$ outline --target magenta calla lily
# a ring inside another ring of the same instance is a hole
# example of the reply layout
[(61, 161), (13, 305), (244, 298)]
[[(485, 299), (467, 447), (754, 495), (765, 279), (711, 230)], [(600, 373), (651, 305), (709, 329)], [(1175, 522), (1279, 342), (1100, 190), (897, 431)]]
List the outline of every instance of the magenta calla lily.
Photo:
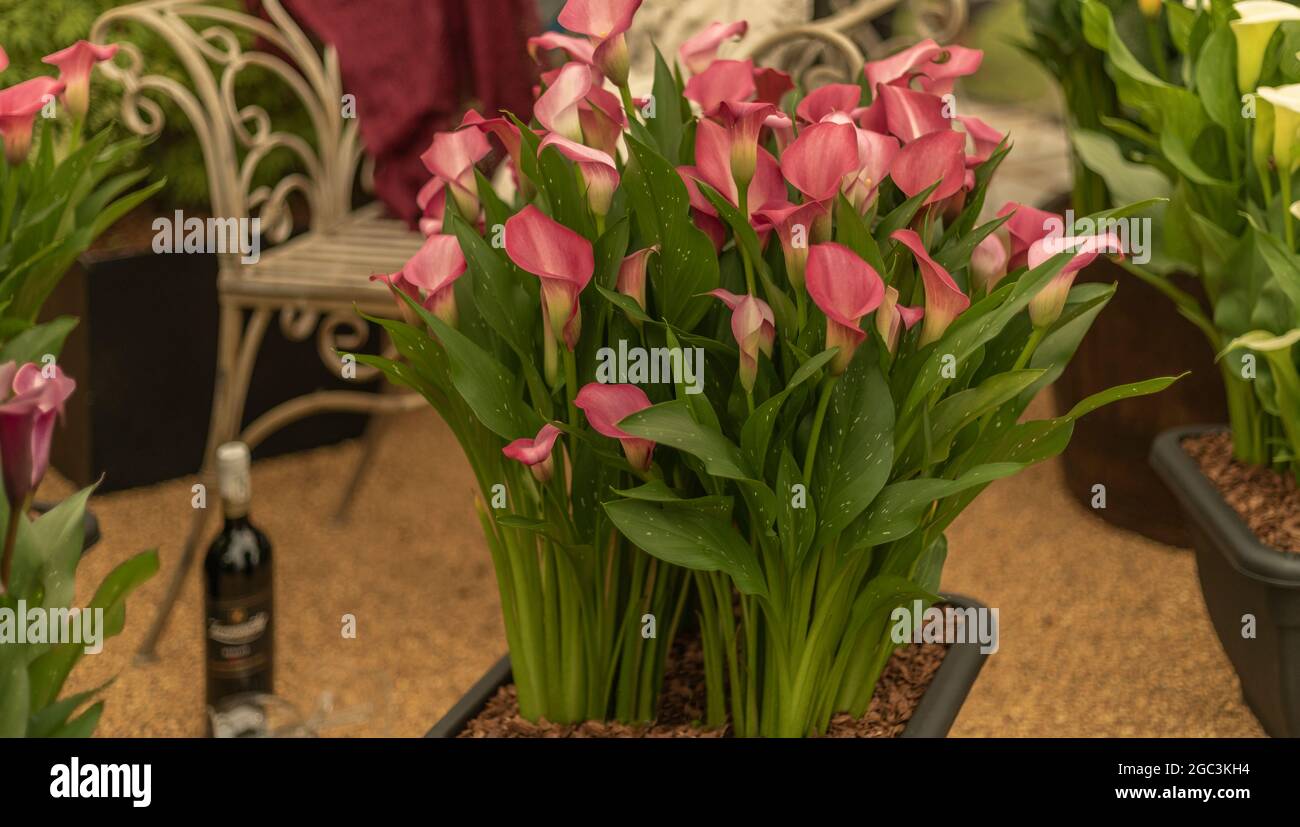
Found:
[(827, 84), (808, 93), (800, 102), (796, 108), (796, 115), (802, 122), (815, 123), (820, 121), (830, 114), (838, 112), (851, 113), (858, 108), (862, 92), (861, 88), (855, 84)]
[(970, 266), (973, 284), (986, 294), (995, 289), (999, 281), (1008, 274), (1009, 251), (1006, 241), (996, 231), (983, 239), (972, 252)]
[(957, 120), (962, 124), (964, 130), (971, 140), (974, 151), (968, 155), (968, 165), (976, 165), (989, 159), (1000, 144), (1005, 136), (978, 118), (967, 116), (958, 116)]
[(593, 62), (605, 76), (619, 86), (626, 86), (630, 60), (625, 34), (630, 27), (634, 16), (641, 4), (641, 0), (568, 0), (558, 16), (557, 21), (568, 30), (587, 35), (595, 45)]
[(899, 338), (903, 330), (910, 330), (924, 317), (924, 309), (904, 306), (899, 303), (899, 292), (892, 286), (886, 286), (885, 296), (875, 314), (876, 328), (891, 355), (896, 352)]
[(55, 419), (63, 414), (65, 403), (77, 385), (56, 365), (43, 366), (28, 362), (20, 367), (11, 362), (0, 366), (0, 457), (6, 494), (11, 508), (25, 511), (32, 495), (39, 486), (48, 467), (51, 442)]
[(688, 72), (693, 76), (702, 72), (717, 58), (717, 51), (723, 43), (730, 40), (743, 38), (748, 28), (747, 22), (742, 20), (730, 23), (712, 22), (702, 30), (682, 43), (678, 53)]
[(759, 211), (756, 216), (768, 227), (775, 229), (781, 244), (790, 283), (797, 290), (803, 290), (809, 249), (817, 222), (829, 216), (828, 208), (821, 202), (811, 201), (804, 204), (792, 204), (784, 202), (770, 204)]
[[(697, 124), (695, 166), (678, 167), (678, 171), (686, 184), (693, 208), (706, 215), (716, 216), (716, 210), (694, 183), (700, 181), (717, 191), (733, 206), (740, 207), (739, 189), (732, 171), (732, 152), (733, 138), (726, 128), (711, 120), (702, 120)], [(773, 199), (784, 199), (785, 187), (781, 177), (781, 170), (776, 161), (765, 149), (755, 147), (756, 159), (754, 175), (747, 188), (745, 204), (747, 213), (752, 217), (755, 210)]]
[(843, 188), (850, 202), (861, 212), (865, 212), (874, 201), (879, 184), (889, 175), (900, 148), (899, 140), (891, 136), (856, 127), (848, 114), (836, 111), (825, 118), (827, 122), (843, 123), (854, 126), (858, 152), (858, 169), (846, 177)]
[(632, 414), (651, 406), (651, 402), (644, 392), (633, 384), (605, 384), (593, 382), (582, 387), (575, 397), (574, 404), (584, 412), (593, 429), (602, 435), (619, 440), (626, 456), (633, 468), (643, 473), (650, 469), (655, 445), (653, 441), (632, 436), (619, 428), (619, 422)]
[(548, 217), (533, 205), (528, 205), (505, 223), (505, 247), (508, 257), (520, 268), (537, 276), (541, 281), (543, 309), (550, 333), (557, 341), (562, 340), (571, 352), (576, 346), (581, 324), (579, 297), (582, 291), (591, 280), (594, 270), (594, 257), (591, 242), (579, 234)]
[(557, 133), (572, 141), (581, 143), (583, 137), (580, 116), (580, 106), (593, 87), (592, 70), (580, 62), (571, 62), (564, 65), (534, 105), (534, 116), (548, 131)]
[(534, 438), (517, 438), (502, 448), (502, 454), (529, 467), (530, 471), (536, 479), (544, 484), (551, 480), (554, 472), (553, 451), (556, 441), (562, 432), (554, 425), (548, 422), (542, 426)]
[(466, 262), (456, 238), (450, 235), (433, 235), (426, 238), (420, 249), (399, 273), (405, 282), (425, 291), (424, 306), (444, 322), (452, 326), (457, 326), (458, 314), (453, 285), (466, 272)]
[(893, 84), (899, 81), (906, 83), (910, 77), (942, 53), (944, 49), (931, 39), (926, 39), (889, 57), (874, 61), (867, 62), (864, 67), (864, 74), (869, 87), (874, 90), (881, 84)]
[(530, 37), (527, 41), (527, 49), (531, 58), (537, 62), (539, 52), (543, 50), (559, 50), (565, 52), (570, 59), (589, 65), (593, 65), (595, 46), (587, 39), (563, 34), (558, 32), (546, 32), (538, 36)]
[(445, 181), (458, 208), (467, 221), (475, 221), (480, 209), (475, 172), (475, 165), (490, 153), (491, 147), (481, 130), (468, 128), (450, 132), (435, 133), (431, 146), (421, 155), (421, 160), (429, 172)]
[(998, 217), (1011, 216), (1003, 226), (1009, 238), (1009, 254), (1008, 269), (1013, 270), (1026, 266), (1029, 248), (1036, 242), (1051, 235), (1064, 236), (1064, 220), (1060, 215), (1014, 202), (1007, 202), (997, 213)]
[(893, 158), (890, 174), (895, 184), (909, 197), (915, 196), (934, 184), (939, 184), (924, 202), (927, 206), (946, 199), (962, 189), (966, 181), (966, 171), (964, 151), (965, 139), (960, 133), (948, 131), (927, 134), (903, 146)]
[(805, 128), (787, 149), (782, 158), (782, 170), (787, 181), (812, 201), (825, 201), (838, 193), (846, 176), (859, 168), (859, 151), (855, 127), (850, 124), (823, 122)]
[[(640, 306), (643, 311), (647, 310), (646, 291), (646, 274), (650, 255), (658, 253), (660, 249), (660, 245), (652, 245), (624, 257), (620, 265), (616, 283), (616, 291), (630, 297)], [(635, 324), (640, 324), (639, 320), (634, 320)]]
[(12, 165), (22, 164), (30, 151), (34, 120), (45, 104), (63, 91), (64, 83), (51, 77), (40, 76), (19, 83), (0, 91), (0, 133), (4, 139), (6, 159)]
[(939, 339), (957, 316), (970, 306), (970, 300), (951, 277), (947, 271), (930, 257), (919, 235), (911, 229), (901, 229), (891, 234), (891, 238), (906, 246), (912, 253), (920, 271), (925, 294), (924, 324), (919, 342), (922, 347)]
[(936, 56), (921, 67), (920, 71), (922, 88), (929, 93), (941, 96), (952, 93), (956, 79), (974, 74), (979, 68), (982, 62), (983, 54), (981, 50), (955, 45), (944, 46), (942, 54)]
[(620, 179), (614, 159), (606, 153), (569, 140), (556, 133), (551, 133), (539, 143), (539, 153), (553, 146), (558, 152), (577, 166), (585, 186), (588, 203), (594, 215), (603, 216), (607, 214)]
[(754, 63), (749, 60), (716, 60), (702, 72), (690, 78), (685, 85), (684, 94), (686, 98), (697, 103), (706, 116), (712, 116), (723, 101), (745, 101), (753, 97), (757, 90), (754, 78)]
[(1037, 295), (1030, 301), (1028, 310), (1031, 321), (1036, 328), (1043, 328), (1055, 323), (1063, 310), (1071, 287), (1079, 271), (1088, 265), (1099, 255), (1108, 253), (1123, 257), (1123, 247), (1120, 237), (1114, 231), (1101, 235), (1069, 237), (1046, 236), (1032, 243), (1027, 255), (1027, 267), (1034, 268), (1063, 252), (1070, 252), (1074, 255)]
[(475, 110), (471, 109), (462, 117), (461, 128), (473, 127), (485, 134), (494, 135), (501, 143), (511, 160), (513, 170), (517, 177), (521, 170), (520, 165), (522, 149), (522, 139), (519, 128), (510, 120), (504, 117), (485, 118)]
[(856, 349), (866, 336), (860, 325), (861, 319), (879, 307), (885, 296), (884, 283), (876, 270), (849, 248), (834, 242), (825, 242), (811, 247), (807, 265), (807, 287), (810, 297), (827, 317), (826, 346), (840, 348), (830, 368), (833, 375), (841, 375), (851, 362)]
[(730, 170), (738, 191), (746, 191), (756, 171), (759, 134), (767, 119), (775, 113), (775, 108), (771, 103), (724, 101), (719, 104), (718, 114), (726, 127)]
[(771, 357), (776, 333), (774, 314), (768, 303), (749, 295), (736, 295), (719, 287), (708, 294), (720, 299), (732, 312), (731, 329), (740, 351), (739, 377), (746, 392), (752, 393), (757, 374), (759, 352)]
[(881, 85), (878, 90), (888, 132), (907, 144), (925, 135), (937, 132), (946, 132), (952, 130), (952, 123), (946, 112), (946, 105), (943, 99), (931, 94), (896, 86)]
[(59, 81), (64, 82), (63, 99), (70, 113), (78, 118), (84, 118), (89, 108), (89, 92), (91, 71), (97, 63), (114, 59), (119, 49), (117, 44), (97, 45), (85, 40), (81, 40), (71, 46), (43, 58), (44, 63), (58, 67), (60, 71)]

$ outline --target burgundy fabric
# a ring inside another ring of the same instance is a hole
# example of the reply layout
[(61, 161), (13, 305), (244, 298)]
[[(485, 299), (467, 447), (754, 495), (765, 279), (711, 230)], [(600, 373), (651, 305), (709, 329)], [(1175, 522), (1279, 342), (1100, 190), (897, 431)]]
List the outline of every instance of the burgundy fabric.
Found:
[(464, 111), (472, 106), (488, 117), (506, 108), (527, 122), (531, 115), (532, 90), (537, 73), (526, 52), (526, 39), (538, 32), (534, 0), (287, 0), (286, 7), (300, 23), (338, 50), (345, 90), (355, 96), (362, 138), (368, 153), (375, 158), (375, 194), (397, 215), (414, 223), (418, 215), (416, 193), (431, 177), (418, 159), (437, 131), (456, 127)]

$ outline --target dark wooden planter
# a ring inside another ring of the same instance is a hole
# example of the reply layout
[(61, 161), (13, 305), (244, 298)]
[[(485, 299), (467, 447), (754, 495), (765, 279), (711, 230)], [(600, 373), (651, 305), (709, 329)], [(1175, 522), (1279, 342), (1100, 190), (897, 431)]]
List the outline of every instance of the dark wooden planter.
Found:
[[(900, 737), (910, 738), (929, 737), (946, 737), (988, 656), (974, 643), (951, 645), (934, 677)], [(430, 738), (455, 738), (483, 709), (498, 689), (512, 681), (509, 654), (493, 665), (445, 715), (425, 735)], [(966, 596), (945, 594), (942, 602), (964, 608), (982, 608), (983, 604)]]
[[(1178, 314), (1171, 300), (1103, 258), (1081, 272), (1077, 282), (1119, 282), (1118, 290), (1081, 343), (1076, 354), (1054, 387), (1059, 410), (1066, 410), (1085, 397), (1103, 388), (1165, 375), (1192, 373), (1159, 394), (1120, 401), (1102, 408), (1079, 420), (1063, 457), (1066, 480), (1071, 493), (1086, 507), (1091, 508), (1096, 484), (1106, 487), (1106, 508), (1093, 511), (1108, 522), (1170, 545), (1188, 546), (1191, 542), (1178, 504), (1146, 461), (1153, 441), (1160, 432), (1178, 426), (1226, 420), (1226, 404), (1221, 377), (1210, 346), (1203, 334)], [(1175, 282), (1194, 295), (1202, 295), (1198, 280), (1182, 277)]]

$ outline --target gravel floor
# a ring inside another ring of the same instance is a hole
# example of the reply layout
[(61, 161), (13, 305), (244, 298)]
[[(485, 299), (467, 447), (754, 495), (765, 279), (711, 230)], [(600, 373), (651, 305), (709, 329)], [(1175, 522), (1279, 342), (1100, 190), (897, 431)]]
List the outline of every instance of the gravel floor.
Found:
[[(382, 469), (362, 486), (349, 522), (335, 524), (330, 518), (359, 445), (351, 443), (254, 463), (254, 516), (276, 546), (277, 690), (309, 716), (328, 705), (337, 723), (324, 734), (420, 736), (505, 649), (492, 570), (472, 512), (472, 478), (447, 429), (431, 414), (418, 413), (397, 419), (381, 447)], [(1001, 650), (990, 659), (955, 725), (955, 736), (1249, 736), (1263, 734), (1246, 707), (1201, 603), (1192, 555), (1109, 527), (1068, 497), (1058, 465), (1050, 462), (990, 488), (953, 527), (944, 588), (977, 597), (1000, 610)], [(197, 573), (191, 578), (160, 648), (161, 662), (137, 668), (131, 658), (179, 554), (189, 517), (189, 480), (94, 498), (105, 536), (79, 570), (78, 597), (84, 601), (112, 564), (151, 544), (160, 546), (164, 570), (132, 599), (126, 632), (77, 668), (68, 689), (89, 688), (115, 675), (98, 734), (108, 736), (186, 736), (203, 734), (200, 588)], [(357, 618), (357, 639), (342, 638), (342, 616), (349, 613)], [(51, 478), (44, 495), (64, 493), (67, 483)]]

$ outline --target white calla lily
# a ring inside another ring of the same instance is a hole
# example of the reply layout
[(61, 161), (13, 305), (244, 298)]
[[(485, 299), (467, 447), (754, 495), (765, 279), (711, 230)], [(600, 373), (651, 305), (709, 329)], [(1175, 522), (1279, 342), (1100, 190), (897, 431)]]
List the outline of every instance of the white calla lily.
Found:
[(1239, 90), (1243, 93), (1251, 91), (1258, 82), (1266, 48), (1273, 34), (1282, 22), (1300, 20), (1300, 7), (1276, 0), (1243, 0), (1234, 5), (1234, 10), (1239, 14), (1239, 18), (1229, 22), (1237, 41), (1238, 73)]

